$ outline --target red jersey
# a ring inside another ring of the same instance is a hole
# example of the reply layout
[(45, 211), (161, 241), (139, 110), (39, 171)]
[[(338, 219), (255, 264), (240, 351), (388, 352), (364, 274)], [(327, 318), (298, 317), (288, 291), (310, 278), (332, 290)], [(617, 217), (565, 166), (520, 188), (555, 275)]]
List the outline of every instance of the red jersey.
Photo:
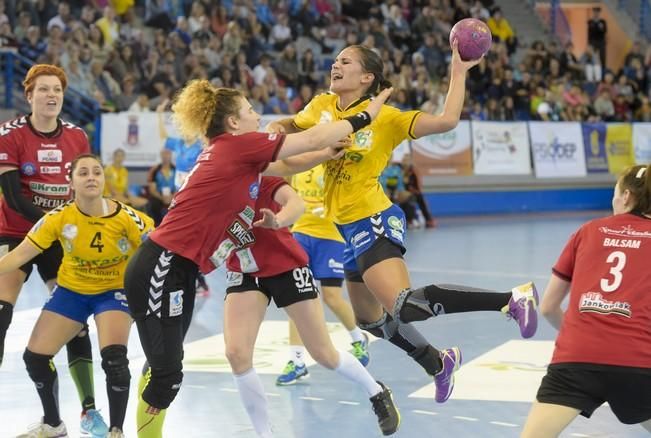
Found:
[[(227, 263), (227, 271), (253, 274), (257, 277), (272, 277), (299, 267), (307, 266), (309, 259), (307, 254), (302, 247), (293, 237), (288, 228), (274, 230), (263, 228), (254, 228), (255, 244), (251, 246), (232, 252)], [(267, 208), (277, 213), (282, 207), (274, 201), (274, 196), (277, 190), (287, 183), (282, 178), (274, 177), (262, 177), (260, 195), (256, 202), (255, 206), (258, 211), (255, 215), (254, 222), (263, 217), (259, 212), (260, 208)]]
[(169, 209), (160, 226), (149, 237), (163, 247), (196, 263), (204, 273), (209, 273), (226, 260), (231, 251), (251, 246), (256, 241), (251, 229), (255, 213), (255, 202), (259, 195), (261, 173), (276, 157), (285, 137), (285, 135), (254, 132), (242, 135), (222, 134), (212, 139), (209, 146), (203, 150), (181, 187), (174, 197)]
[(605, 218), (591, 221), (581, 227), (570, 239), (553, 269), (557, 276), (571, 282), (569, 303), (557, 338), (552, 363), (579, 362), (645, 368), (651, 368), (651, 271), (648, 264), (651, 259), (651, 219), (631, 214), (620, 214)]
[[(59, 206), (71, 198), (68, 173), (72, 162), (78, 155), (90, 153), (88, 138), (82, 129), (70, 123), (59, 120), (57, 129), (51, 137), (34, 130), (26, 115), (7, 122), (0, 126), (0, 166), (17, 166), (21, 179), (21, 194), (32, 201), (35, 206), (47, 211)], [(0, 202), (0, 235), (16, 237), (24, 237), (34, 224), (10, 208), (3, 198)]]

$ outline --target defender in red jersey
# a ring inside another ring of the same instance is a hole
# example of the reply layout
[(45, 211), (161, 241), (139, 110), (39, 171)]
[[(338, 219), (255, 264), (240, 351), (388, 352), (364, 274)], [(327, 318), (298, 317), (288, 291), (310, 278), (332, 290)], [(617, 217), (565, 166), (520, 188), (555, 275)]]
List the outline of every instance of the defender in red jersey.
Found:
[[(179, 94), (172, 108), (181, 134), (187, 139), (208, 138), (208, 144), (173, 200), (168, 213), (158, 228), (130, 259), (125, 276), (125, 291), (151, 371), (151, 379), (143, 391), (138, 410), (138, 429), (147, 434), (154, 428), (162, 428), (160, 410), (168, 407), (180, 389), (182, 373), (183, 340), (190, 322), (195, 295), (195, 282), (198, 269), (208, 274), (226, 260), (232, 250), (245, 248), (254, 244), (255, 238), (251, 231), (262, 171), (277, 174), (291, 171), (300, 172), (332, 157), (332, 145), (370, 123), (392, 90), (380, 94), (367, 110), (340, 121), (322, 125), (294, 135), (258, 133), (260, 116), (256, 113), (241, 92), (232, 89), (216, 88), (205, 79), (190, 82)], [(289, 158), (308, 151), (314, 151), (306, 156)]]
[[(559, 332), (551, 363), (538, 391), (537, 397), (525, 425), (522, 437), (557, 437), (579, 414), (589, 418), (596, 408), (607, 402), (618, 419), (625, 424), (640, 424), (651, 432), (651, 272), (648, 265), (651, 258), (651, 166), (633, 166), (623, 173), (615, 187), (613, 201), (614, 216), (587, 222), (569, 240), (555, 265), (541, 304), (541, 312)], [(568, 308), (564, 312), (560, 305), (569, 292)]]
[[(67, 78), (64, 71), (53, 65), (39, 64), (33, 66), (27, 73), (23, 83), (25, 97), (31, 107), (31, 113), (3, 124), (0, 128), (0, 185), (4, 194), (0, 201), (0, 256), (18, 246), (32, 226), (47, 212), (71, 199), (69, 171), (72, 162), (78, 155), (90, 153), (89, 141), (83, 130), (59, 118), (67, 85)], [(41, 277), (51, 291), (54, 285), (62, 256), (61, 245), (55, 244), (19, 269), (0, 276), (0, 365), (3, 357), (5, 335), (12, 319), (13, 309), (23, 284), (35, 265)], [(68, 361), (82, 400), (82, 414), (95, 409), (92, 381), (92, 362), (91, 347), (86, 328), (67, 345)]]
[[(244, 406), (258, 435), (262, 437), (272, 436), (267, 400), (261, 380), (253, 367), (253, 354), (256, 338), (267, 307), (272, 298), (278, 307), (284, 308), (297, 327), (299, 333), (311, 356), (319, 363), (358, 384), (366, 390), (380, 423), (380, 428), (385, 436), (395, 432), (399, 425), (399, 415), (392, 399), (391, 391), (373, 378), (360, 362), (349, 352), (336, 350), (327, 331), (322, 305), (318, 297), (318, 288), (308, 264), (308, 256), (299, 243), (292, 236), (287, 227), (299, 218), (304, 210), (304, 200), (281, 178), (263, 176), (253, 224), (255, 244), (232, 252), (227, 261), (227, 293), (224, 310), (224, 336), (227, 356)], [(382, 415), (386, 411), (390, 412), (388, 416)]]

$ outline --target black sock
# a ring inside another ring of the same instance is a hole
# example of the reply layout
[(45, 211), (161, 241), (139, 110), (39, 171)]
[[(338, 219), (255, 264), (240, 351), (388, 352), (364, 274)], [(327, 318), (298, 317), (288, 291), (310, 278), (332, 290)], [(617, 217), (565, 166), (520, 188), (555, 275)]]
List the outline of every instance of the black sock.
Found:
[(4, 353), (4, 345), (5, 341), (6, 333), (10, 324), (12, 320), (13, 310), (13, 304), (5, 301), (0, 300), (0, 366), (2, 365)]
[(394, 317), (404, 323), (423, 320), (443, 314), (447, 314), (477, 311), (499, 311), (507, 305), (512, 296), (510, 292), (503, 293), (455, 285), (431, 285), (412, 290), (408, 289), (401, 292), (396, 300), (394, 308)]
[(359, 323), (360, 328), (369, 332), (375, 336), (386, 340), (404, 351), (426, 370), (428, 374), (433, 375), (441, 369), (441, 364), (439, 351), (428, 343), (422, 335), (413, 325), (400, 323), (394, 320), (389, 314), (385, 313), (381, 319), (373, 323), (365, 324)]
[(59, 425), (61, 421), (58, 405), (58, 377), (56, 369), (52, 360), (53, 356), (34, 353), (26, 349), (23, 356), (29, 376), (35, 384), (41, 401), (44, 413), (43, 422), (51, 426), (55, 427)]

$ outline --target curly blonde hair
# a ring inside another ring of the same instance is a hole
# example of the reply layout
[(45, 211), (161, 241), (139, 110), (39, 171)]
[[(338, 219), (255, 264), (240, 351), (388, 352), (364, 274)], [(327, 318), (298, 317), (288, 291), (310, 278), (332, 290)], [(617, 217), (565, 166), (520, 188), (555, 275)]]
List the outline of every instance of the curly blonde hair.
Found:
[(226, 131), (225, 122), (226, 117), (238, 114), (241, 104), (240, 98), (244, 96), (240, 91), (228, 88), (216, 88), (208, 80), (192, 80), (177, 94), (172, 105), (173, 119), (182, 137), (187, 141), (192, 142), (198, 139), (210, 139)]

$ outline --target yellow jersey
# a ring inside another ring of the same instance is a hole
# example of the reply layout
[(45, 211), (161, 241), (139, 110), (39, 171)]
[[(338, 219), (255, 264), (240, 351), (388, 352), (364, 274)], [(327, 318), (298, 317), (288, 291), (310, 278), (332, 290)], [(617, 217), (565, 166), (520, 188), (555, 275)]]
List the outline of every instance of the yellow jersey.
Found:
[(69, 202), (49, 212), (34, 225), (27, 235), (28, 240), (41, 251), (50, 247), (56, 240), (60, 241), (63, 251), (63, 259), (57, 275), (57, 284), (84, 295), (92, 295), (115, 289), (122, 289), (124, 273), (129, 257), (154, 227), (153, 221), (150, 217), (119, 202), (115, 213), (102, 217), (91, 217), (80, 211), (74, 201)]
[[(351, 135), (352, 145), (347, 151), (344, 157), (338, 160), (330, 160), (325, 163), (325, 175), (324, 200), (326, 216), (338, 224), (347, 224), (373, 215), (388, 208), (391, 204), (379, 182), (379, 176), (390, 160), (394, 148), (408, 137), (415, 138), (413, 130), (420, 111), (402, 111), (385, 104), (376, 118), (371, 124)], [(360, 99), (344, 109), (338, 108), (338, 95), (330, 93), (317, 95), (294, 119), (295, 126), (300, 129), (307, 129), (315, 125), (339, 120), (365, 110), (370, 102), (368, 98)]]
[(343, 242), (343, 238), (338, 231), (332, 220), (325, 218), (324, 211), (324, 169), (323, 165), (318, 165), (312, 169), (292, 176), (290, 184), (304, 201), (306, 208), (305, 212), (295, 223), (292, 228), (292, 232), (297, 232), (317, 238)]
[(128, 171), (126, 167), (116, 168), (112, 165), (107, 165), (104, 170), (106, 182), (104, 192), (104, 196), (107, 197), (113, 196), (109, 188), (109, 184), (115, 189), (117, 194), (126, 195), (128, 188)]

